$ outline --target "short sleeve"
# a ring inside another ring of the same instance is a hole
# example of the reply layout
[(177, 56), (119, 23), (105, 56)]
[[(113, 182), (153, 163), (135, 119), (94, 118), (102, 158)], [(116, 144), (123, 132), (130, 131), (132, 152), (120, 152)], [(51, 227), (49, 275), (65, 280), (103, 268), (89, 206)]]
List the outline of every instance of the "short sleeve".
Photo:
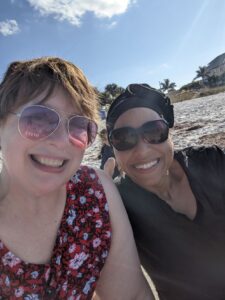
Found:
[(186, 164), (188, 171), (191, 174), (190, 179), (191, 183), (195, 188), (198, 192), (198, 193), (204, 200), (210, 202), (213, 207), (216, 203), (218, 204), (217, 208), (225, 210), (225, 153), (223, 149), (215, 145), (210, 147), (203, 147), (186, 149)]

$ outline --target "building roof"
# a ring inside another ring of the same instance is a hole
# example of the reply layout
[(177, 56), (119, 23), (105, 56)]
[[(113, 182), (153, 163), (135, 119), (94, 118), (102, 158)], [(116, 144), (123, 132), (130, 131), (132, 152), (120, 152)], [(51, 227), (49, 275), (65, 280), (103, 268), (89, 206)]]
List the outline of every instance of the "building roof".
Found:
[(207, 71), (209, 71), (222, 65), (223, 64), (225, 64), (225, 53), (222, 54), (218, 56), (209, 63), (207, 67)]

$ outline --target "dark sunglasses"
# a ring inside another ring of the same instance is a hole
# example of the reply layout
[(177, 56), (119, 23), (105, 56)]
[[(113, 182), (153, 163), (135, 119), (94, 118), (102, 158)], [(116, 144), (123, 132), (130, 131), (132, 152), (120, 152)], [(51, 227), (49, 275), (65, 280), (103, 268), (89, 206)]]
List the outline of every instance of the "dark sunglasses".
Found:
[[(45, 106), (39, 105), (32, 105), (27, 107), (26, 107), (19, 113), (14, 113), (18, 118), (18, 129), (22, 137), (35, 141), (44, 139), (48, 137), (55, 132), (61, 123), (62, 119), (57, 111), (51, 108)], [(64, 118), (67, 120), (67, 128), (70, 140), (74, 145), (82, 147), (86, 147), (91, 145), (96, 137), (98, 128), (96, 123), (92, 120), (84, 116), (75, 115), (68, 118)]]
[(138, 143), (140, 137), (146, 142), (152, 144), (159, 144), (167, 140), (168, 138), (169, 129), (168, 124), (164, 119), (157, 120), (151, 121), (144, 123), (141, 127), (137, 128), (127, 127), (123, 127), (116, 129), (112, 130), (112, 131), (109, 135), (109, 140), (111, 144), (116, 150), (120, 151), (124, 151), (129, 150), (135, 147)]

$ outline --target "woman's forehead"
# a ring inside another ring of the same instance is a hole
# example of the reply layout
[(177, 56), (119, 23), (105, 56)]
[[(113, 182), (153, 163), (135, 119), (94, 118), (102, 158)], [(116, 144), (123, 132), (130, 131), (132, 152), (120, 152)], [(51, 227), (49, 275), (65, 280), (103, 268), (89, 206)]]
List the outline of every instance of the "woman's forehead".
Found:
[(133, 108), (128, 110), (122, 114), (121, 115), (117, 120), (115, 123), (115, 124), (114, 128), (118, 128), (123, 126), (127, 126), (138, 127), (142, 125), (144, 123), (148, 121), (151, 121), (156, 120), (161, 118), (157, 112), (151, 109), (144, 107), (140, 107), (136, 108)]
[(65, 90), (61, 88), (56, 88), (58, 89), (54, 89), (46, 98), (46, 91), (42, 92), (34, 97), (29, 101), (25, 103), (17, 108), (17, 112), (22, 110), (26, 107), (33, 105), (37, 105), (46, 106), (55, 110), (66, 117), (68, 117), (75, 114), (82, 115), (83, 115), (82, 111), (80, 109), (77, 104), (74, 100)]

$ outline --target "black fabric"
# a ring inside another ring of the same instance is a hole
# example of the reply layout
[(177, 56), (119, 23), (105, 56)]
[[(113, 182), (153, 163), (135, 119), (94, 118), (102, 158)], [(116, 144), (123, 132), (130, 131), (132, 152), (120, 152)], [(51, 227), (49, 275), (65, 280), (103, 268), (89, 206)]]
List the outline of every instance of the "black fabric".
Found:
[(114, 126), (117, 119), (125, 112), (130, 109), (138, 107), (144, 107), (149, 108), (155, 111), (167, 121), (170, 128), (172, 128), (174, 123), (174, 117), (173, 106), (170, 101), (169, 97), (157, 90), (151, 87), (147, 84), (130, 84), (123, 93), (116, 98), (111, 105), (108, 112), (106, 120), (106, 126), (109, 134)]
[(160, 300), (225, 300), (225, 156), (224, 151), (215, 146), (208, 148), (188, 148), (175, 153), (175, 158), (183, 167), (197, 201), (197, 214), (194, 220), (190, 220), (184, 215), (175, 212), (162, 200), (155, 195), (143, 189), (135, 184), (127, 177), (117, 183), (130, 219), (142, 264), (153, 281), (159, 294)]

